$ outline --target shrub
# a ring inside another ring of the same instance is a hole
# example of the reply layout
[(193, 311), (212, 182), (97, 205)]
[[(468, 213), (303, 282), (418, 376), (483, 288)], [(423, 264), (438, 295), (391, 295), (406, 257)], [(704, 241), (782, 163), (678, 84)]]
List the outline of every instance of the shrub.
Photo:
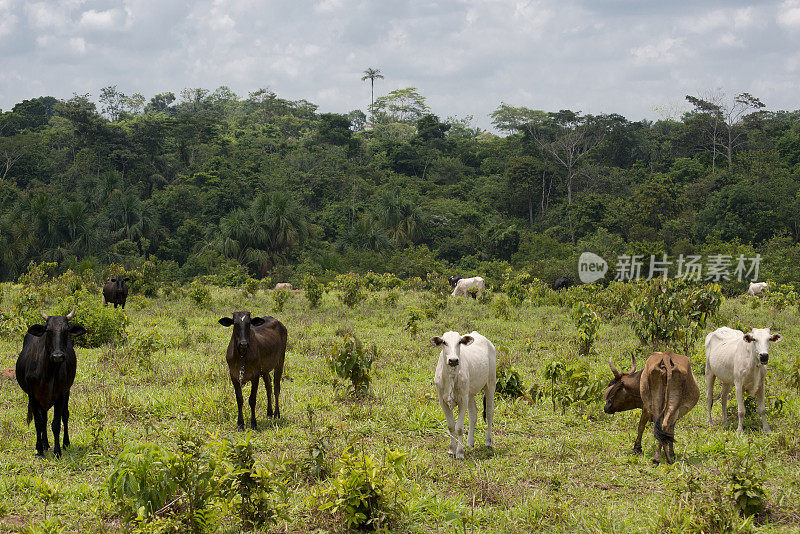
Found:
[(544, 394), (551, 397), (554, 412), (557, 404), (562, 407), (562, 413), (565, 413), (566, 407), (581, 403), (588, 403), (600, 400), (604, 386), (601, 379), (590, 377), (584, 363), (567, 366), (559, 361), (552, 361), (545, 367), (545, 378), (550, 381), (548, 390)]
[(350, 380), (354, 397), (366, 394), (369, 390), (371, 366), (377, 358), (377, 347), (373, 344), (370, 350), (365, 350), (360, 340), (353, 334), (349, 332), (342, 332), (342, 341), (334, 346), (328, 356), (328, 363), (331, 370), (343, 379)]
[(122, 309), (104, 305), (86, 291), (77, 292), (72, 298), (63, 301), (55, 310), (54, 314), (65, 315), (70, 312), (74, 305), (76, 310), (76, 314), (72, 321), (81, 325), (86, 329), (86, 334), (73, 339), (76, 345), (89, 348), (98, 347), (111, 342), (120, 342), (126, 339), (126, 328), (130, 324), (130, 320)]
[(377, 291), (385, 289), (391, 289), (401, 287), (403, 283), (401, 280), (394, 275), (390, 273), (377, 274), (369, 270), (367, 273), (361, 276), (363, 286), (366, 290), (373, 291)]
[(321, 304), (324, 291), (323, 285), (317, 281), (316, 277), (309, 275), (304, 279), (303, 284), (305, 291), (305, 295), (311, 309), (316, 308)]
[(189, 297), (199, 308), (210, 309), (212, 302), (210, 291), (205, 283), (198, 279), (196, 279), (190, 283), (188, 287), (187, 293)]
[(746, 461), (736, 466), (728, 473), (729, 483), (728, 490), (729, 494), (733, 499), (735, 507), (739, 514), (744, 517), (763, 514), (766, 502), (766, 494), (763, 483), (763, 478), (754, 471), (749, 461)]
[(340, 290), (339, 299), (347, 306), (352, 308), (365, 299), (362, 281), (358, 275), (354, 273), (346, 273), (336, 277), (333, 282), (335, 287)]
[(531, 284), (535, 279), (526, 273), (522, 273), (515, 276), (512, 275), (512, 270), (507, 270), (503, 277), (503, 282), (501, 286), (501, 290), (506, 293), (511, 304), (516, 307), (520, 307), (523, 303), (531, 295)]
[(282, 312), (287, 301), (291, 298), (292, 294), (290, 290), (280, 289), (282, 290), (273, 290), (273, 298), (275, 310), (278, 312)]
[(132, 293), (140, 293), (151, 298), (157, 296), (162, 280), (158, 259), (152, 258), (144, 262), (139, 269), (130, 273), (130, 283), (128, 284)]
[(406, 310), (407, 312), (407, 319), (405, 329), (409, 331), (411, 337), (416, 337), (420, 329), (420, 323), (423, 317), (423, 311), (417, 307), (413, 306), (408, 306)]
[(409, 512), (406, 502), (410, 488), (415, 486), (405, 475), (406, 454), (395, 450), (386, 450), (380, 463), (362, 452), (357, 454), (351, 447), (342, 456), (337, 463), (338, 469), (336, 475), (318, 495), (319, 509), (330, 512), (336, 520), (344, 523), (348, 531), (359, 530), (390, 530), (392, 523), (407, 516)]
[(152, 356), (162, 348), (163, 344), (157, 331), (154, 330), (138, 331), (128, 336), (128, 352), (135, 360), (141, 368), (151, 370), (153, 366)]
[(580, 355), (587, 356), (595, 352), (594, 346), (600, 325), (600, 319), (592, 306), (580, 301), (573, 306), (572, 314), (572, 318), (576, 325), (578, 332), (577, 344)]
[(397, 290), (390, 290), (385, 294), (383, 298), (383, 302), (384, 306), (391, 308), (396, 307), (399, 299), (399, 294)]
[(248, 277), (248, 279), (243, 283), (242, 288), (243, 294), (246, 296), (250, 296), (255, 295), (259, 288), (261, 287), (261, 283), (257, 280), (253, 278)]
[(506, 320), (510, 320), (512, 313), (509, 297), (502, 296), (493, 303), (494, 312), (496, 317)]
[(496, 393), (501, 396), (509, 398), (517, 398), (525, 395), (523, 382), (518, 372), (514, 370), (509, 366), (501, 365), (497, 372)]

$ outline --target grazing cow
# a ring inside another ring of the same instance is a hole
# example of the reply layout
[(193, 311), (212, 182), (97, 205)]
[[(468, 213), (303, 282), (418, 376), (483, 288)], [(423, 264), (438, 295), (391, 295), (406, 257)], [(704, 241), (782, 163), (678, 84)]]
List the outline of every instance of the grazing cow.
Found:
[(41, 457), (49, 447), (47, 432), (47, 414), (50, 408), (54, 406), (54, 417), (51, 426), (54, 438), (54, 453), (56, 457), (61, 457), (60, 429), (63, 421), (63, 447), (68, 448), (70, 443), (68, 429), (69, 410), (68, 406), (70, 390), (75, 378), (77, 362), (72, 338), (84, 334), (85, 330), (81, 325), (68, 323), (75, 315), (75, 308), (65, 316), (48, 316), (39, 311), (45, 321), (44, 325), (31, 325), (24, 338), (23, 346), (16, 363), (15, 374), (21, 388), (28, 396), (27, 423), (34, 419), (36, 430), (36, 452)]
[(567, 277), (561, 277), (555, 280), (553, 285), (553, 289), (557, 291), (563, 289), (565, 289), (572, 285), (573, 285), (573, 281)]
[(115, 309), (119, 303), (124, 310), (128, 293), (128, 289), (125, 283), (130, 279), (126, 277), (118, 276), (106, 281), (103, 287), (104, 306), (113, 302)]
[[(233, 332), (226, 353), (226, 359), (236, 396), (238, 408), (237, 428), (244, 431), (242, 384), (248, 382), (252, 385), (249, 400), (251, 411), (251, 428), (256, 431), (257, 427), (255, 412), (259, 378), (263, 378), (267, 394), (267, 417), (280, 418), (279, 404), (280, 384), (283, 371), (287, 341), (287, 330), (281, 322), (272, 317), (252, 317), (249, 311), (233, 312), (232, 318), (224, 317), (217, 322), (226, 327), (233, 326)], [(272, 406), (272, 385), (269, 375), (270, 371), (274, 371), (275, 406), (274, 413)]]
[(275, 287), (275, 290), (292, 290), (292, 284), (290, 283), (277, 283)]
[(762, 295), (765, 292), (769, 290), (768, 282), (750, 282), (747, 294), (750, 296)]
[[(469, 428), (467, 438), (467, 445), (473, 448), (475, 428), (477, 420), (477, 408), (474, 395), (484, 390), (484, 407), (483, 416), (487, 424), (485, 443), (487, 447), (492, 448), (492, 430), (496, 381), (496, 351), (494, 345), (485, 337), (474, 331), (467, 335), (462, 336), (457, 332), (450, 331), (431, 339), (434, 346), (442, 348), (435, 373), (434, 381), (438, 394), (440, 404), (446, 417), (450, 436), (450, 443), (448, 454), (458, 459), (464, 459), (463, 426), (465, 411), (469, 410)], [(458, 406), (457, 420), (453, 416), (453, 409)]]
[(604, 392), (605, 405), (604, 410), (607, 414), (638, 408), (642, 409), (638, 427), (638, 432), (633, 451), (640, 454), (642, 434), (648, 421), (654, 420), (654, 435), (658, 442), (653, 462), (658, 465), (663, 449), (667, 463), (674, 462), (674, 425), (697, 404), (699, 397), (699, 389), (691, 368), (690, 360), (685, 356), (669, 352), (663, 353), (657, 352), (648, 356), (644, 369), (635, 373), (635, 361), (630, 373), (620, 373), (610, 359), (609, 362), (614, 378)]
[(455, 288), (455, 286), (459, 280), (464, 279), (465, 277), (454, 275), (453, 275), (448, 278), (449, 285), (450, 283), (451, 288)]
[(476, 276), (477, 277), (465, 278), (458, 280), (453, 291), (452, 296), (455, 297), (462, 296), (469, 293), (470, 290), (476, 288), (479, 295), (481, 290), (485, 289), (485, 283), (483, 278)]
[(713, 405), (713, 389), (715, 378), (719, 377), (722, 383), (721, 402), (724, 424), (727, 417), (727, 401), (731, 386), (735, 387), (738, 412), (738, 432), (743, 432), (743, 420), (745, 412), (744, 390), (757, 398), (757, 409), (762, 421), (763, 432), (769, 432), (769, 426), (766, 419), (765, 406), (765, 380), (769, 355), (769, 344), (780, 342), (783, 337), (779, 334), (771, 334), (769, 329), (754, 329), (748, 333), (722, 326), (705, 337), (707, 396), (707, 424), (711, 426), (711, 412)]

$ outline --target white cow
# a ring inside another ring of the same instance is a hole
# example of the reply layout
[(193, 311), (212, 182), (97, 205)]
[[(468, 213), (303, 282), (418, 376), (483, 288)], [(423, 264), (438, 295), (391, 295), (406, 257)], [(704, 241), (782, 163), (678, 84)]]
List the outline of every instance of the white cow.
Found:
[(462, 296), (468, 293), (468, 291), (477, 287), (479, 295), (481, 290), (485, 289), (485, 283), (483, 277), (475, 276), (477, 277), (465, 278), (458, 280), (452, 293), (453, 298), (454, 297)]
[[(431, 342), (442, 349), (439, 357), (434, 380), (440, 403), (446, 417), (451, 440), (448, 454), (458, 459), (464, 459), (463, 428), (465, 412), (469, 408), (469, 428), (467, 438), (467, 445), (473, 448), (477, 413), (475, 395), (484, 390), (484, 416), (487, 426), (485, 442), (487, 447), (492, 447), (492, 430), (496, 381), (496, 349), (488, 339), (475, 331), (463, 336), (453, 331), (448, 331), (440, 337), (432, 337)], [(458, 406), (457, 419), (453, 418), (453, 409)]]
[(726, 327), (722, 327), (706, 335), (705, 341), (706, 360), (707, 402), (708, 407), (707, 422), (711, 426), (711, 412), (713, 404), (713, 389), (715, 378), (719, 377), (722, 382), (721, 404), (723, 413), (723, 425), (726, 419), (727, 400), (731, 387), (735, 385), (735, 391), (738, 409), (738, 432), (743, 432), (743, 420), (745, 412), (744, 397), (744, 390), (757, 398), (758, 413), (761, 417), (763, 432), (770, 432), (765, 413), (765, 380), (769, 355), (769, 344), (779, 342), (783, 337), (779, 334), (771, 334), (769, 329), (754, 329), (748, 334)]
[(749, 287), (747, 294), (751, 296), (761, 295), (762, 294), (769, 289), (767, 282), (750, 282)]
[(275, 290), (292, 290), (292, 284), (290, 283), (277, 283), (275, 287)]

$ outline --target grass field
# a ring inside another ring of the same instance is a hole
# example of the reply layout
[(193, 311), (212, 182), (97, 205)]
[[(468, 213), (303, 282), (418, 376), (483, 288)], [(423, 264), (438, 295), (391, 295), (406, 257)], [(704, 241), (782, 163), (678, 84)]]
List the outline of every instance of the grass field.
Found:
[[(311, 310), (302, 295), (293, 295), (282, 312), (274, 311), (271, 291), (246, 298), (240, 290), (212, 288), (212, 309), (201, 309), (189, 300), (128, 298), (129, 336), (154, 331), (160, 346), (143, 360), (121, 347), (77, 348), (78, 370), (70, 401), (72, 446), (61, 459), (35, 457), (35, 428), (25, 425), (26, 401), (15, 380), (0, 376), (0, 532), (44, 525), (68, 532), (106, 532), (125, 528), (105, 486), (117, 455), (130, 442), (154, 442), (174, 450), (179, 436), (189, 434), (204, 439), (242, 439), (236, 431), (236, 405), (223, 354), (231, 333), (216, 322), (239, 308), (278, 317), (289, 329), (289, 341), (281, 400), (281, 421), (267, 421), (263, 384), (258, 401), (259, 431), (252, 436), (258, 460), (276, 472), (289, 461), (301, 462), (320, 435), (329, 439), (326, 461), (335, 471), (338, 459), (350, 444), (381, 461), (387, 448), (407, 452), (408, 514), (389, 523), (392, 532), (472, 532), (589, 531), (620, 532), (757, 530), (767, 532), (800, 530), (800, 395), (786, 384), (800, 347), (800, 320), (795, 306), (780, 312), (751, 308), (745, 297), (726, 300), (707, 330), (725, 325), (771, 326), (784, 340), (772, 348), (766, 394), (783, 400), (782, 410), (769, 412), (772, 434), (751, 430), (740, 436), (721, 425), (721, 410), (716, 403), (712, 428), (706, 425), (702, 345), (698, 342), (693, 366), (702, 392), (698, 405), (676, 426), (676, 464), (651, 466), (654, 444), (650, 427), (645, 435), (643, 456), (631, 453), (639, 410), (610, 416), (603, 413), (600, 401), (554, 411), (547, 398), (535, 403), (497, 398), (493, 454), (482, 445), (486, 426), (479, 420), (475, 446), (463, 462), (448, 458), (444, 420), (432, 382), (438, 353), (427, 340), (450, 329), (464, 333), (475, 329), (497, 346), (499, 362), (518, 371), (527, 386), (544, 383), (543, 371), (548, 361), (576, 361), (575, 330), (566, 308), (550, 306), (514, 308), (510, 320), (496, 317), (493, 307), (470, 299), (451, 300), (435, 319), (423, 319), (416, 338), (406, 332), (407, 306), (420, 306), (428, 295), (401, 291), (397, 306), (385, 305), (382, 292), (373, 293), (352, 311), (327, 292), (320, 308)], [(373, 367), (372, 398), (359, 401), (348, 399), (342, 383), (328, 368), (325, 356), (341, 327), (355, 332), (366, 344), (377, 344), (379, 356)], [(294, 532), (344, 530), (340, 519), (318, 509), (314, 494), (330, 482), (299, 476), (290, 479), (288, 517), (272, 530)], [(624, 317), (601, 324), (596, 355), (588, 360), (591, 375), (610, 380), (609, 356), (626, 369), (638, 343)], [(766, 513), (743, 521), (732, 510), (730, 476), (746, 460), (765, 482)], [(22, 338), (0, 341), (0, 370), (13, 369)], [(236, 518), (220, 521), (214, 529), (238, 532)], [(41, 478), (55, 494), (45, 509)]]

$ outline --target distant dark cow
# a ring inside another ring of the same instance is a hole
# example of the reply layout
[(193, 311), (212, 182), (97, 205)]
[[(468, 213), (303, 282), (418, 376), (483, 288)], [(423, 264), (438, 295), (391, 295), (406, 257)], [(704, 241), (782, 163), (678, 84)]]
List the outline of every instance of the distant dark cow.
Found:
[(555, 281), (553, 285), (553, 289), (557, 291), (563, 289), (565, 289), (572, 285), (573, 285), (573, 281), (569, 278), (565, 277), (560, 277)]
[(69, 443), (68, 423), (69, 415), (68, 405), (70, 390), (75, 378), (77, 361), (72, 338), (84, 334), (85, 330), (81, 325), (68, 323), (75, 315), (75, 308), (65, 316), (48, 316), (40, 311), (46, 325), (34, 325), (29, 328), (23, 342), (23, 348), (17, 360), (15, 372), (17, 380), (21, 388), (28, 396), (27, 423), (34, 419), (36, 430), (36, 452), (41, 457), (49, 447), (47, 432), (47, 414), (50, 408), (54, 406), (54, 417), (52, 423), (52, 430), (54, 437), (54, 453), (56, 457), (61, 457), (60, 430), (63, 421), (63, 447), (68, 449)]
[(639, 454), (642, 450), (641, 443), (643, 431), (648, 421), (654, 420), (654, 435), (659, 443), (653, 460), (656, 464), (660, 462), (662, 448), (668, 463), (674, 462), (674, 427), (677, 421), (695, 406), (699, 398), (699, 391), (688, 357), (668, 352), (664, 353), (656, 352), (649, 356), (643, 370), (636, 372), (635, 359), (632, 368), (628, 373), (620, 373), (609, 358), (609, 364), (615, 376), (604, 392), (604, 411), (609, 414), (638, 408), (642, 409), (638, 427), (638, 432), (633, 451)]
[(448, 281), (451, 287), (451, 288), (455, 288), (457, 282), (465, 277), (453, 275), (448, 278)]
[[(251, 428), (256, 431), (257, 427), (255, 412), (259, 378), (263, 378), (267, 394), (267, 417), (280, 418), (279, 405), (280, 383), (283, 371), (287, 339), (287, 330), (281, 322), (272, 317), (251, 317), (250, 311), (233, 312), (232, 318), (224, 317), (219, 320), (220, 324), (227, 327), (234, 326), (232, 336), (226, 351), (226, 358), (238, 405), (237, 428), (244, 431), (242, 384), (247, 382), (251, 384), (249, 403), (251, 410)], [(274, 370), (275, 408), (274, 413), (272, 406), (272, 385), (269, 379), (269, 373)]]
[(125, 283), (130, 279), (119, 276), (118, 277), (107, 280), (103, 286), (104, 306), (113, 302), (115, 309), (119, 303), (124, 310), (128, 293), (128, 289)]

